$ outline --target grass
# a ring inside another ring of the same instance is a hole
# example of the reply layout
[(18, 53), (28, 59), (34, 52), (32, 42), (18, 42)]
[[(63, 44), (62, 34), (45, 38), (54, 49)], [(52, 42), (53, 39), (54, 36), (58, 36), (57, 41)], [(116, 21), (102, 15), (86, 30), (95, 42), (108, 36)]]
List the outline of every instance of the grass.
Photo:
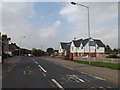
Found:
[[(111, 63), (101, 62), (97, 62), (91, 61), (91, 64), (90, 65), (101, 67), (111, 68), (112, 69), (120, 70), (120, 64)], [(84, 64), (89, 64), (89, 61), (84, 61), (76, 60), (72, 60), (72, 61)]]

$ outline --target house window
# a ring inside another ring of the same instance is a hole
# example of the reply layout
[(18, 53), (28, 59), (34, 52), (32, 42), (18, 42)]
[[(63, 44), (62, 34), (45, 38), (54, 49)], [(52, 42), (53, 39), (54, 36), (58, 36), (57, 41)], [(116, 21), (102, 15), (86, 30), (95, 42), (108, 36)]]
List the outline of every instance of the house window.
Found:
[(95, 46), (97, 44), (93, 41), (90, 41), (89, 44), (89, 46)]
[(99, 49), (99, 47), (96, 48)]
[(83, 49), (83, 46), (80, 48)]

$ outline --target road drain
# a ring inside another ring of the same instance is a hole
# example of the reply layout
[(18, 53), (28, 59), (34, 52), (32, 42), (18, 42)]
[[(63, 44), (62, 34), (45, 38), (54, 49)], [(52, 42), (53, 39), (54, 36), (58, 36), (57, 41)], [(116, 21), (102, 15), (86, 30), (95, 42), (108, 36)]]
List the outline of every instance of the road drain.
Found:
[(29, 70), (24, 70), (23, 73), (25, 75), (30, 75), (31, 73), (31, 71)]

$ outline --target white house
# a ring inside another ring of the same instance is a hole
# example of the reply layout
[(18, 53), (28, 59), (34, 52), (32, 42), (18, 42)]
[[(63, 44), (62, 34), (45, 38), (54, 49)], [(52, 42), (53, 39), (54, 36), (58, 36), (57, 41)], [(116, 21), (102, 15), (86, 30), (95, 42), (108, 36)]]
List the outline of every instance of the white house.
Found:
[[(75, 56), (80, 56), (85, 55), (89, 55), (89, 47), (90, 49), (90, 55), (95, 57), (96, 55), (97, 57), (103, 55), (105, 52), (105, 46), (102, 42), (101, 40), (95, 39), (89, 38), (91, 39), (88, 38), (86, 39), (73, 40), (70, 47), (70, 53), (72, 53), (74, 57)], [(90, 43), (89, 41), (90, 39)]]
[(70, 47), (70, 53), (73, 53), (73, 56), (81, 56), (82, 53), (84, 53), (83, 44), (82, 43), (82, 39), (78, 39), (80, 40), (73, 40)]
[(70, 50), (70, 48), (71, 42), (67, 43), (65, 42), (61, 42), (59, 47), (59, 51), (58, 51), (60, 56), (63, 56), (64, 54), (65, 49), (66, 50)]
[(88, 38), (86, 39), (73, 40), (72, 42), (68, 43), (60, 43), (59, 51), (59, 55), (63, 56), (64, 51), (66, 50), (70, 50), (70, 54), (73, 54), (73, 56), (77, 56), (75, 57), (85, 55), (89, 55), (89, 52), (91, 56), (96, 57), (103, 57), (105, 54), (105, 46), (102, 42), (101, 40), (90, 38)]

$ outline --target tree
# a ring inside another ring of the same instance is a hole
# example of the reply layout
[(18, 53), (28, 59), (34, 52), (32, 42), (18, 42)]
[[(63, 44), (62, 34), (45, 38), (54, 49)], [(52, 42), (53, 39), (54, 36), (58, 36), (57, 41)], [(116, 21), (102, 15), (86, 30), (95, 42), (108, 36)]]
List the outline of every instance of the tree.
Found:
[(32, 50), (32, 54), (35, 56), (41, 56), (45, 55), (45, 52), (40, 49), (37, 49), (33, 48)]
[(46, 53), (47, 51), (48, 55), (50, 55), (54, 53), (54, 49), (50, 47), (51, 48), (47, 48)]

